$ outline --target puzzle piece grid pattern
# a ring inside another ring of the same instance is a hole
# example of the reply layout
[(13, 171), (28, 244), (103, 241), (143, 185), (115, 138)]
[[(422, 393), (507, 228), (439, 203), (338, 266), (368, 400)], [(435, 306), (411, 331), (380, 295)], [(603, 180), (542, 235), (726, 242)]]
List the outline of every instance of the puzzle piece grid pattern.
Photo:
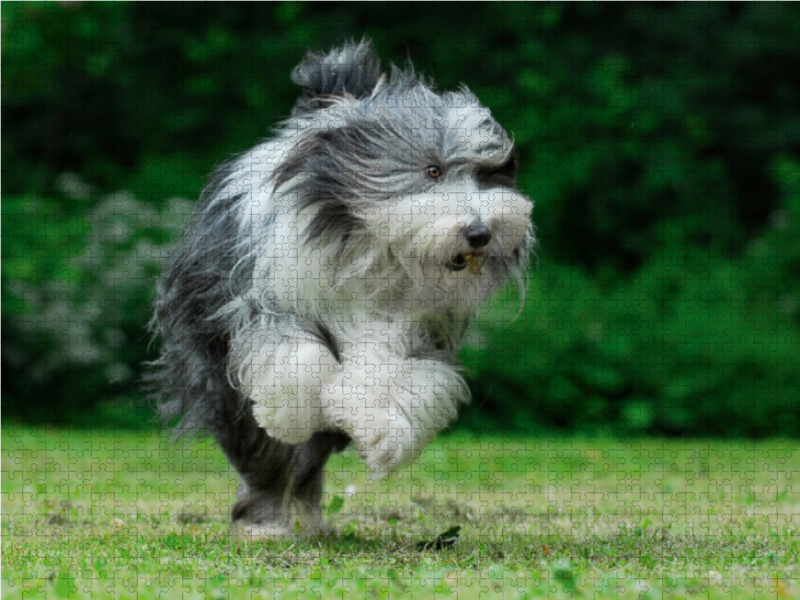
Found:
[[(666, 443), (660, 448), (652, 442), (587, 443), (570, 447), (574, 439), (552, 442), (510, 437), (499, 443), (458, 433), (445, 436), (406, 471), (399, 471), (389, 483), (365, 479), (362, 466), (353, 451), (333, 460), (326, 477), (326, 505), (336, 533), (342, 537), (350, 533), (387, 535), (400, 523), (417, 519), (425, 523), (422, 529), (409, 528), (415, 533), (458, 523), (490, 538), (513, 534), (533, 537), (540, 547), (532, 550), (548, 558), (549, 550), (539, 541), (555, 534), (586, 534), (585, 528), (605, 534), (615, 530), (668, 537), (670, 524), (682, 527), (683, 535), (724, 536), (726, 527), (743, 512), (766, 521), (770, 530), (783, 531), (798, 526), (797, 513), (786, 512), (785, 495), (795, 492), (796, 449), (776, 440), (771, 448), (761, 444), (727, 443)], [(207, 444), (187, 443), (168, 445), (160, 433), (99, 431), (80, 433), (40, 428), (33, 439), (8, 428), (4, 434), (3, 480), (13, 491), (4, 493), (4, 529), (23, 543), (25, 536), (82, 537), (113, 534), (120, 536), (192, 534), (223, 537), (238, 480), (217, 449)], [(594, 491), (595, 480), (614, 478), (615, 485)], [(269, 558), (292, 562), (285, 549)], [(511, 577), (499, 567), (500, 578)], [(702, 505), (709, 509), (703, 515), (697, 509)], [(345, 512), (330, 510), (340, 504)], [(251, 546), (245, 552), (259, 552)]]

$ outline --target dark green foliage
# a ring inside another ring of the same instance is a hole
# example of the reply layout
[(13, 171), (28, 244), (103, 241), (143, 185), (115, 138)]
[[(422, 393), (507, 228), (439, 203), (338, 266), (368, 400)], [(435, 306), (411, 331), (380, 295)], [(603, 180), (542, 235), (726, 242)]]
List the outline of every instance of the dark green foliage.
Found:
[(800, 431), (800, 127), (800, 10), (793, 4), (586, 4), (456, 3), (418, 4), (88, 3), (3, 3), (3, 328), (4, 414), (39, 420), (65, 418), (100, 399), (136, 393), (134, 383), (148, 354), (146, 324), (159, 258), (175, 238), (186, 211), (202, 187), (205, 174), (231, 154), (251, 146), (288, 113), (298, 93), (288, 76), (307, 48), (324, 49), (346, 38), (373, 37), (380, 55), (402, 64), (408, 56), (445, 89), (466, 82), (513, 134), (520, 151), (520, 186), (536, 201), (535, 218), (541, 243), (526, 306), (515, 322), (516, 302), (503, 300), (487, 314), (464, 351), (476, 398), (461, 423), (474, 425), (583, 427), (669, 434), (797, 435)]

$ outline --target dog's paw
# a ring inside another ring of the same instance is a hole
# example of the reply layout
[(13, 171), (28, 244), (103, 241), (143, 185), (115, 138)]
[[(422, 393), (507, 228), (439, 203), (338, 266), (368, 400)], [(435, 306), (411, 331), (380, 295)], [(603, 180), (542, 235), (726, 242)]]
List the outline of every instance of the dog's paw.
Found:
[(252, 541), (291, 539), (300, 539), (325, 535), (329, 532), (330, 528), (326, 523), (320, 521), (316, 522), (310, 522), (306, 520), (297, 519), (292, 523), (285, 521), (255, 523), (235, 521), (231, 527), (231, 535), (245, 541)]
[(370, 357), (369, 362), (362, 356), (353, 357), (346, 367), (322, 387), (321, 400), (323, 420), (329, 427), (346, 432), (353, 440), (373, 477), (381, 477), (410, 463), (456, 413), (461, 380), (457, 373), (447, 365), (433, 361), (398, 361), (397, 356), (387, 352), (386, 356)]
[(418, 442), (415, 438), (411, 423), (405, 417), (395, 416), (379, 427), (366, 426), (366, 430), (358, 431), (359, 436), (352, 434), (356, 442), (359, 453), (366, 462), (371, 477), (376, 479), (384, 477), (389, 473), (404, 467), (414, 459), (418, 452)]
[(337, 361), (328, 349), (317, 343), (291, 340), (278, 346), (274, 353), (262, 357), (264, 364), (258, 366), (254, 355), (246, 370), (241, 371), (248, 376), (246, 390), (253, 402), (252, 410), (257, 423), (272, 437), (288, 444), (299, 444), (311, 438), (313, 434), (326, 428), (320, 405), (320, 390), (323, 383), (339, 370)]
[(379, 478), (408, 464), (419, 451), (419, 427), (413, 427), (411, 421), (387, 394), (374, 394), (376, 386), (362, 379), (362, 373), (356, 371), (348, 373), (343, 372), (325, 387), (321, 399), (323, 416), (328, 426), (346, 432), (355, 443), (360, 456), (365, 460), (371, 475), (375, 478)]
[(409, 464), (420, 451), (418, 432), (400, 411), (383, 408), (369, 412), (364, 422), (364, 411), (348, 412), (346, 416), (339, 412), (334, 421), (337, 428), (346, 432), (355, 442), (358, 453), (367, 465), (370, 476), (375, 479), (381, 478)]
[(288, 503), (278, 502), (271, 494), (252, 494), (236, 502), (232, 509), (232, 519), (231, 534), (239, 538), (249, 541), (286, 538), (296, 539), (323, 535), (329, 531), (329, 527), (323, 520), (320, 506), (311, 505), (293, 497)]

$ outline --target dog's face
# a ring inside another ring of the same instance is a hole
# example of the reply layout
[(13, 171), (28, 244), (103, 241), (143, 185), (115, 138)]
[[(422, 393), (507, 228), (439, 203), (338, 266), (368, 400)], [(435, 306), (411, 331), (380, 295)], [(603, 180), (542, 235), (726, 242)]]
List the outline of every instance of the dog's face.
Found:
[(413, 297), (438, 302), (445, 310), (450, 303), (478, 303), (509, 278), (522, 279), (533, 240), (531, 221), (532, 202), (516, 189), (517, 159), (512, 140), (468, 89), (439, 94), (416, 76), (395, 70), (389, 80), (382, 76), (369, 93), (359, 97), (344, 93), (319, 99), (301, 113), (294, 154), (279, 168), (278, 185), (302, 181), (300, 208), (306, 213), (306, 242), (325, 247), (332, 254), (347, 255), (346, 248), (367, 247), (373, 256), (398, 262), (414, 284)]

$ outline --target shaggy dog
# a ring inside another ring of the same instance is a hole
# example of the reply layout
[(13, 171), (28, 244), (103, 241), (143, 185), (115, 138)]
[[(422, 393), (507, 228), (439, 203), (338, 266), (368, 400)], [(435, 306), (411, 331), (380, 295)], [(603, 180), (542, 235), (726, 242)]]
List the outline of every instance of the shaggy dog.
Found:
[(313, 535), (322, 531), (322, 474), (327, 457), (353, 441), (373, 475), (380, 476), (409, 463), (457, 413), (457, 406), (469, 398), (455, 358), (462, 336), (484, 300), (510, 279), (522, 285), (533, 238), (531, 201), (515, 188), (517, 163), (513, 141), (467, 88), (438, 94), (432, 84), (409, 69), (403, 71), (394, 66), (385, 75), (367, 40), (321, 55), (310, 53), (291, 75), (304, 90), (289, 118), (279, 126), (275, 136), (217, 169), (202, 195), (183, 241), (159, 283), (153, 327), (164, 343), (150, 380), (166, 420), (182, 414), (178, 434), (200, 429), (213, 434), (243, 482), (231, 513), (236, 530), (247, 536)]

